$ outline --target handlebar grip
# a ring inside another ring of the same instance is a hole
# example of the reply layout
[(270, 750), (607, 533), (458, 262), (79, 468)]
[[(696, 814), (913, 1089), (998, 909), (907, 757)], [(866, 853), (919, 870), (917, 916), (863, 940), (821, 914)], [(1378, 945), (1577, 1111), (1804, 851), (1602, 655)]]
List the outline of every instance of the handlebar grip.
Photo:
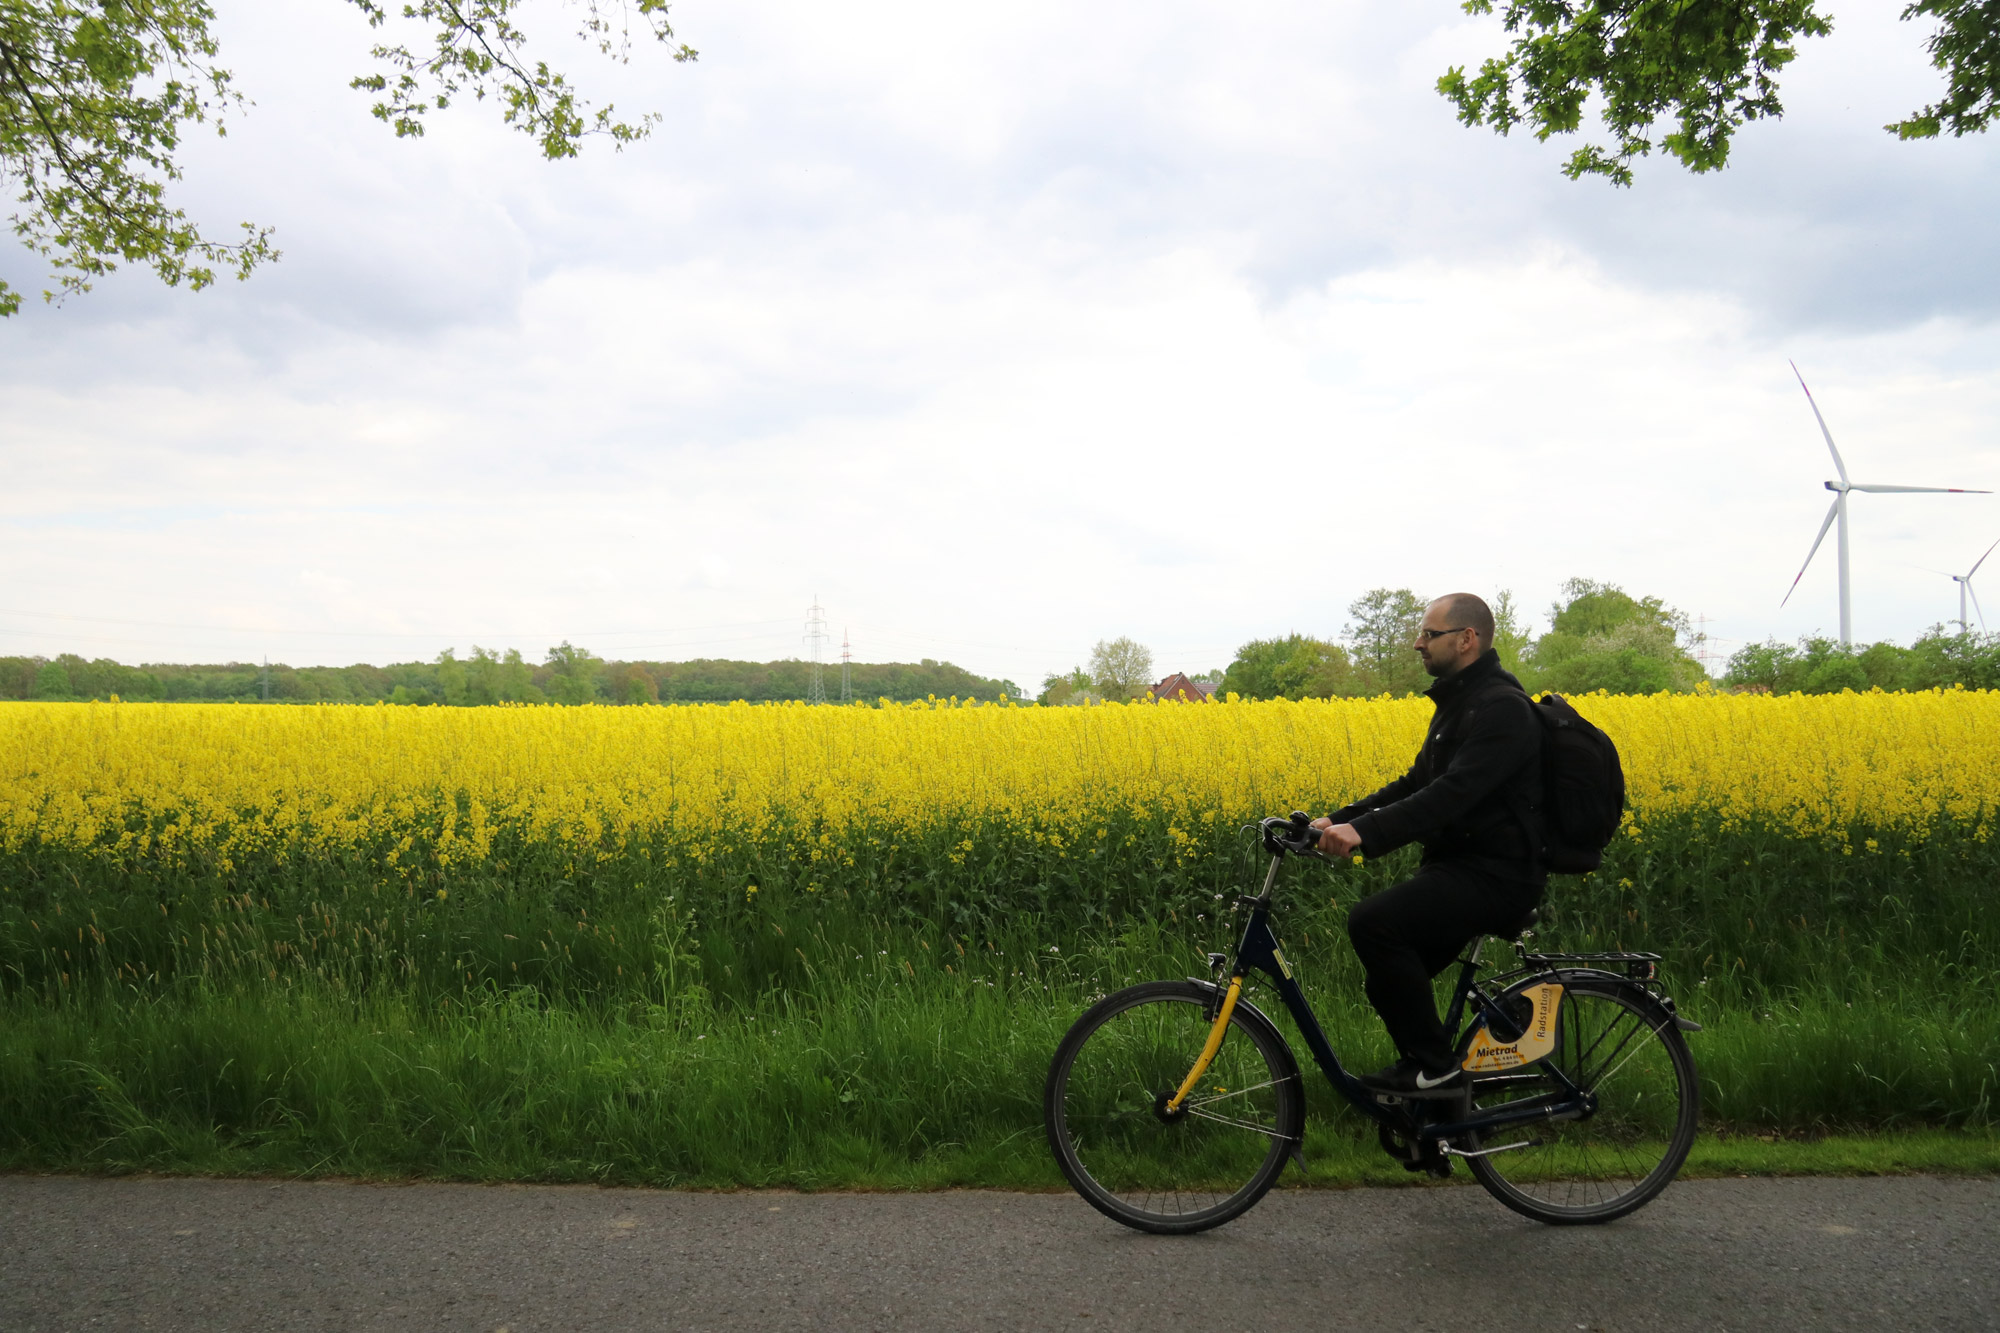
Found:
[(1317, 855), (1319, 831), (1310, 828), (1310, 819), (1304, 812), (1294, 811), (1289, 819), (1273, 816), (1260, 821), (1265, 849), (1273, 854)]

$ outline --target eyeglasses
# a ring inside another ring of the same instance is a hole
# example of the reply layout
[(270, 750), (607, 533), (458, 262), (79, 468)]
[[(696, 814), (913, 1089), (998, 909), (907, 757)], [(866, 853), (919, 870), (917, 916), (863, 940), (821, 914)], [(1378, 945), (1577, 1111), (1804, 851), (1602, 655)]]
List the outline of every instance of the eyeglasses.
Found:
[(1471, 627), (1456, 627), (1444, 629), (1432, 629), (1420, 627), (1415, 631), (1418, 639), (1427, 643), (1445, 635), (1460, 632)]

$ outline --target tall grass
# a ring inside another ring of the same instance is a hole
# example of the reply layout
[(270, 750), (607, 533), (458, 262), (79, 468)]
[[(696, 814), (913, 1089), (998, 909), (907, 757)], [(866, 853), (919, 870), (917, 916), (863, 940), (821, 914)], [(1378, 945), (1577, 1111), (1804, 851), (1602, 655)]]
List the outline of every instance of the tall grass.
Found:
[[(457, 883), (443, 897), (292, 873), (243, 892), (233, 883), (85, 885), (79, 866), (39, 878), (32, 917), (17, 862), (7, 895), (0, 1051), (0, 1162), (16, 1167), (366, 1173), (697, 1184), (1054, 1185), (1039, 1131), (1040, 1082), (1059, 1035), (1093, 996), (1131, 980), (1195, 973), (1232, 930), (1229, 897), (1250, 883), (1257, 859), (1241, 853), (1218, 883), (1174, 882), (1150, 905), (1133, 883), (1109, 903), (1044, 902), (1042, 886), (993, 886), (979, 916), (954, 915), (905, 890), (862, 904), (766, 873), (754, 893), (693, 878), (647, 883), (620, 866), (560, 884)], [(1653, 948), (1666, 954), (1665, 980), (1707, 1031), (1693, 1038), (1710, 1126), (1755, 1133), (1992, 1126), (2000, 1016), (1993, 1003), (1991, 861), (1981, 846), (1849, 854), (1797, 844), (1788, 858), (1759, 857), (1753, 836), (1694, 830), (1624, 846), (1604, 873), (1553, 887), (1539, 946)], [(1337, 1049), (1365, 1068), (1389, 1055), (1343, 935), (1347, 903), (1409, 868), (1405, 862), (1363, 867), (1289, 866), (1281, 889), (1281, 929)], [(1367, 1160), (1353, 1122), (1322, 1089), (1313, 1096), (1315, 1153), (1359, 1171)]]

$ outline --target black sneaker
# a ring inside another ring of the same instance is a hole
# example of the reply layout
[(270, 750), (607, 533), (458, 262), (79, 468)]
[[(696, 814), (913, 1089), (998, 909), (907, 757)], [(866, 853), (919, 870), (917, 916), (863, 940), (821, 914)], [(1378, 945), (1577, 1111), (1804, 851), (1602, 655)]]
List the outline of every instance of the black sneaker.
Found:
[(1463, 1071), (1455, 1065), (1438, 1074), (1429, 1073), (1415, 1058), (1405, 1057), (1394, 1064), (1361, 1079), (1364, 1084), (1373, 1090), (1406, 1096), (1439, 1093), (1457, 1087)]
[(1359, 1076), (1359, 1081), (1370, 1087), (1391, 1088), (1408, 1076), (1408, 1072), (1416, 1067), (1415, 1061), (1405, 1057), (1375, 1072)]

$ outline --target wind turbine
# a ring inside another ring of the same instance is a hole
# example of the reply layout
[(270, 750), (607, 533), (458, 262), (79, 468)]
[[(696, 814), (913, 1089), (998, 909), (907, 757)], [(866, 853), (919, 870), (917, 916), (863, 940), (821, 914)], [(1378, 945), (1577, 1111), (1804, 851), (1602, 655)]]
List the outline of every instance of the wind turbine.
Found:
[(1990, 493), (1982, 490), (1881, 484), (1852, 483), (1819, 409), (1795, 364), (1789, 363), (1804, 390), (1836, 466), (1840, 480), (1824, 482), (1826, 489), (1835, 492), (1835, 497), (1802, 568), (1780, 606), (1788, 601), (1823, 541), (1828, 529), (1838, 522), (1838, 570), (1840, 641), (1843, 647), (1851, 647), (1851, 598), (1847, 499), (1850, 492), (1883, 493)]
[(1973, 608), (1978, 612), (1983, 632), (1986, 626), (1983, 617), (1983, 608), (1979, 607), (1976, 595), (1971, 588), (1972, 576), (1996, 547), (2000, 547), (2000, 540), (1996, 540), (1964, 575), (1949, 575), (1959, 585), (1960, 611), (1959, 621), (1962, 633), (1970, 634), (1970, 627), (1966, 616), (1968, 595), (1970, 594)]

